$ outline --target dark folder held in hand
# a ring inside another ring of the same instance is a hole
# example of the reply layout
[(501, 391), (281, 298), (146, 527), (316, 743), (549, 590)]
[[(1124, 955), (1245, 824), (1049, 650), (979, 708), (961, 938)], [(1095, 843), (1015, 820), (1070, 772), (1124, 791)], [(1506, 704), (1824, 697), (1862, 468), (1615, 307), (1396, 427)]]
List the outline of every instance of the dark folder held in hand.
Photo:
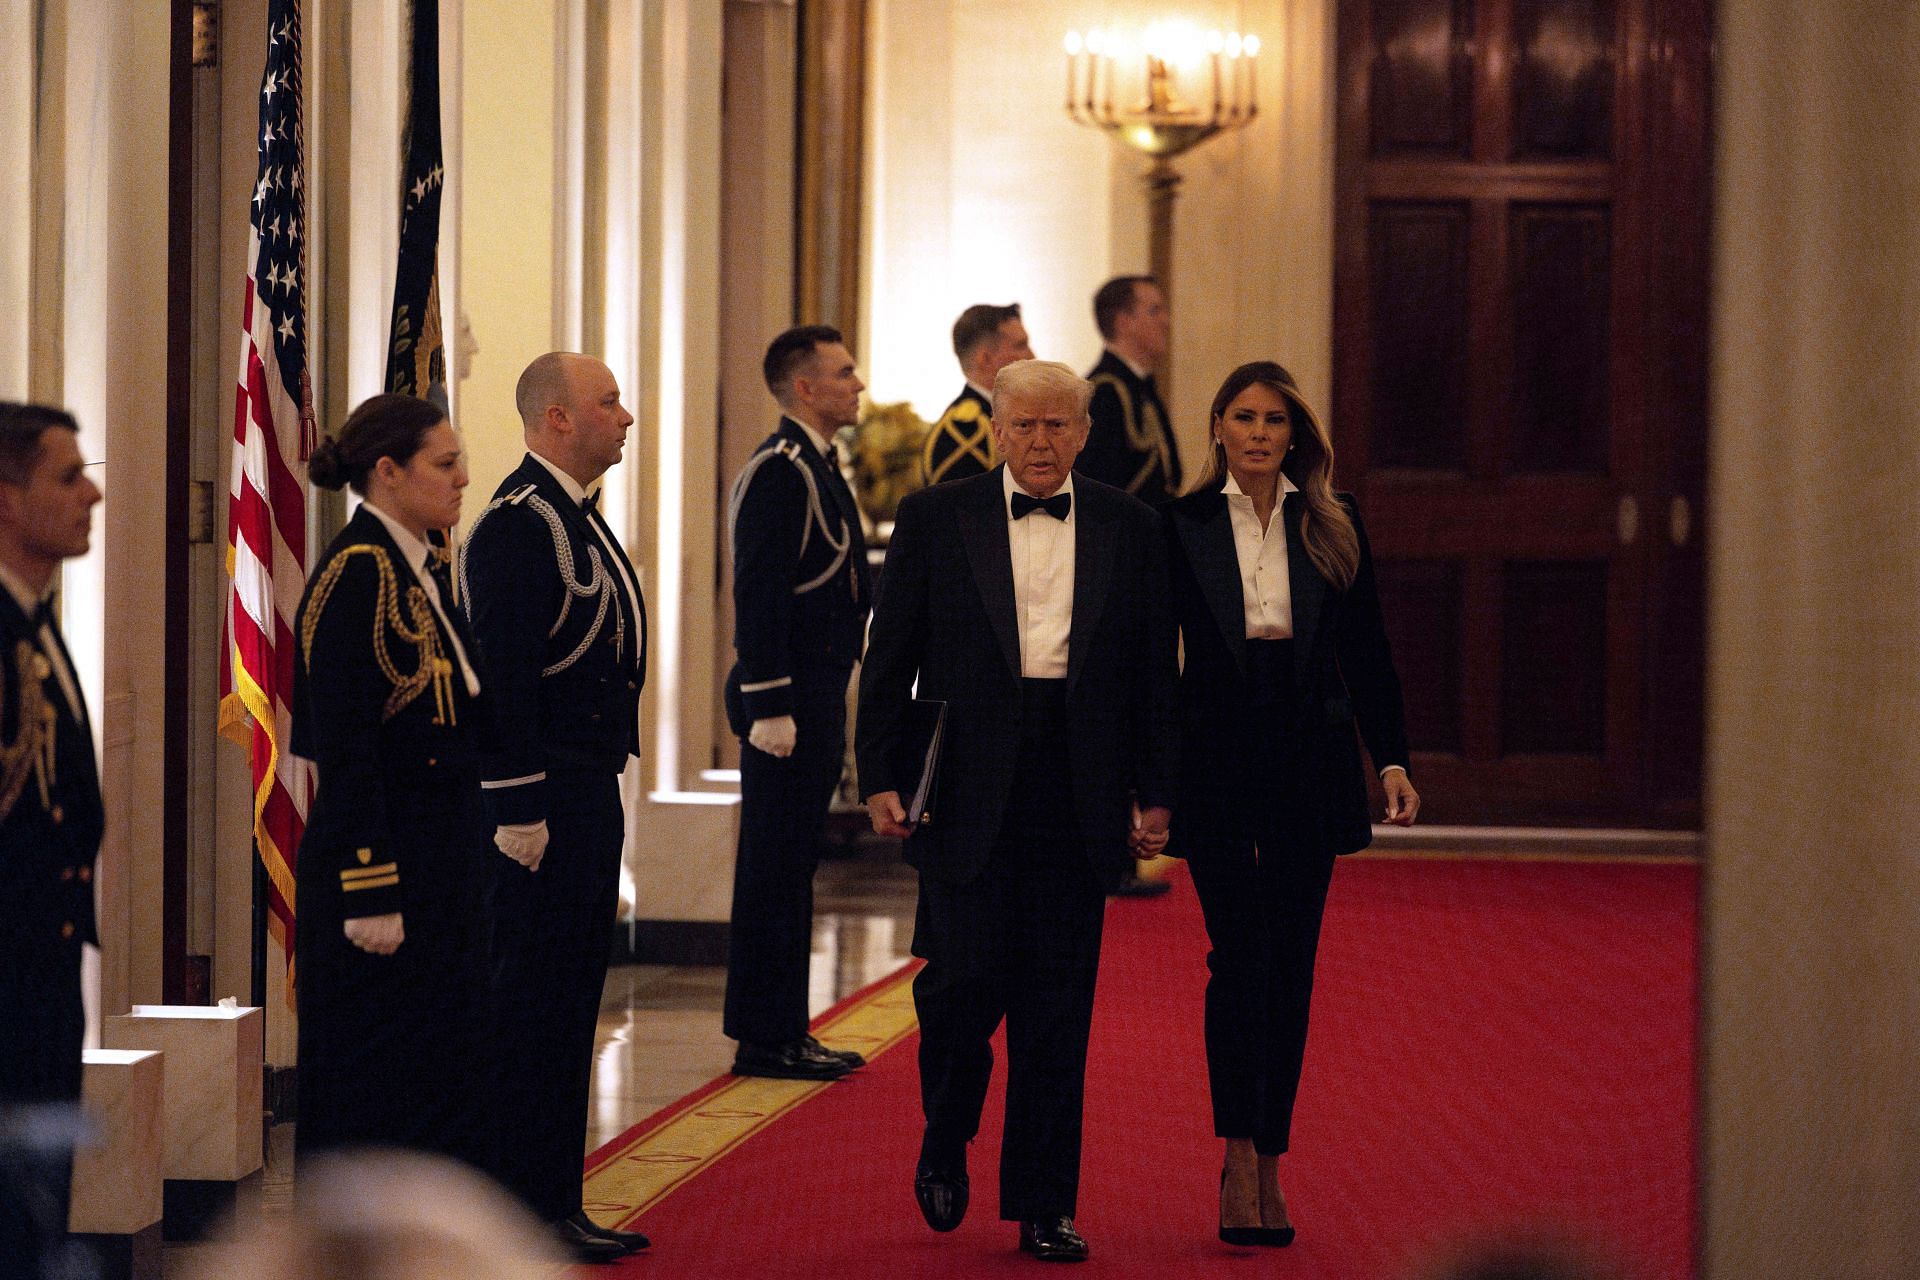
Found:
[(902, 792), (907, 812), (906, 825), (911, 829), (933, 822), (932, 807), (936, 789), (947, 703), (939, 700), (915, 699), (908, 703), (902, 731), (898, 776), (912, 786)]

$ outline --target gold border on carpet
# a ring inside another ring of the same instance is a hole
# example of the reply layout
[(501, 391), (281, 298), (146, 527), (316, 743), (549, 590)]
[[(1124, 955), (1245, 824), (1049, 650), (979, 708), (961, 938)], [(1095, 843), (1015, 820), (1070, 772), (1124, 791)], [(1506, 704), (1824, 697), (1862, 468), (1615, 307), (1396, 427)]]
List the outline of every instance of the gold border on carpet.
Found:
[[(828, 1086), (824, 1083), (739, 1077), (677, 1115), (634, 1138), (628, 1146), (606, 1157), (584, 1180), (584, 1207), (599, 1221), (624, 1226), (767, 1125)], [(828, 1048), (856, 1049), (872, 1061), (910, 1035), (917, 1027), (910, 987), (914, 969), (910, 966), (849, 1005), (813, 1031)]]

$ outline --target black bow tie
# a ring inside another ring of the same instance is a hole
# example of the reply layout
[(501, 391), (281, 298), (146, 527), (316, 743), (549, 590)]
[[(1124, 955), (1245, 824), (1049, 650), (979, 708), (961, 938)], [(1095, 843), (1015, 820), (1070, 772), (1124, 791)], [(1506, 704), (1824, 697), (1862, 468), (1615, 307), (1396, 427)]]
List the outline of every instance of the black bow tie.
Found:
[(1036, 498), (1017, 490), (1011, 494), (1011, 517), (1016, 520), (1024, 518), (1035, 510), (1042, 510), (1056, 519), (1064, 521), (1068, 518), (1071, 505), (1071, 492), (1061, 492), (1044, 499)]
[(585, 495), (581, 503), (582, 510), (589, 513), (596, 511), (603, 490), (595, 490)]
[(39, 600), (31, 616), (32, 621), (36, 628), (44, 626), (51, 627), (55, 625), (56, 620), (53, 605), (53, 598), (51, 594)]

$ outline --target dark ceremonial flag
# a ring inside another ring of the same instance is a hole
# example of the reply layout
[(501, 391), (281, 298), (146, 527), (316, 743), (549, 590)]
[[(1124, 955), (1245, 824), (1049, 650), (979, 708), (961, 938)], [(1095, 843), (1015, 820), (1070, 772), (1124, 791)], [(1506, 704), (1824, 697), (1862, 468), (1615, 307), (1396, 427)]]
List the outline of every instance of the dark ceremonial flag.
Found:
[(410, 7), (410, 66), (409, 107), (405, 132), (401, 226), (385, 389), (426, 399), (445, 411), (448, 407), (447, 377), (437, 278), (438, 237), (444, 178), (440, 113), (438, 47), (438, 0), (412, 0)]

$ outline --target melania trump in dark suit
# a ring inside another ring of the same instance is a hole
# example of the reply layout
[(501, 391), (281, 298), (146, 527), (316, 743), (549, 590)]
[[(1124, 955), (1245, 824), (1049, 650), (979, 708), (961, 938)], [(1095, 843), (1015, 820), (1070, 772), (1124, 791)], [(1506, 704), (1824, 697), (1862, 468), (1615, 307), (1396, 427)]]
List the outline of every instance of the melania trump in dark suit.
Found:
[(485, 1091), (486, 929), (481, 890), (488, 837), (479, 773), (479, 687), (472, 641), (455, 606), (443, 553), (429, 546), (428, 534), (455, 524), (468, 474), (460, 442), (440, 409), (409, 397), (383, 394), (364, 403), (312, 454), (310, 476), (322, 488), (350, 484), (365, 500), (321, 558), (297, 614), (293, 751), (316, 762), (319, 780), (298, 856), (299, 1112), (297, 1154), (358, 1145), (402, 1146), (446, 1154), (486, 1168), (492, 1143)]
[(1294, 1238), (1277, 1175), (1277, 1157), (1286, 1150), (1306, 1039), (1315, 952), (1334, 859), (1367, 846), (1371, 831), (1359, 739), (1382, 772), (1390, 822), (1411, 823), (1420, 801), (1409, 781), (1400, 687), (1384, 631), (1365, 534), (1350, 496), (1333, 492), (1329, 439), (1285, 370), (1268, 361), (1236, 368), (1211, 406), (1212, 467), (1194, 490), (1163, 508), (1172, 598), (1186, 653), (1180, 687), (1181, 775), (1169, 852), (1186, 858), (1204, 910), (1211, 946), (1204, 1020), (1216, 1134), (1226, 1140), (1219, 1235), (1230, 1243), (1285, 1245)]

